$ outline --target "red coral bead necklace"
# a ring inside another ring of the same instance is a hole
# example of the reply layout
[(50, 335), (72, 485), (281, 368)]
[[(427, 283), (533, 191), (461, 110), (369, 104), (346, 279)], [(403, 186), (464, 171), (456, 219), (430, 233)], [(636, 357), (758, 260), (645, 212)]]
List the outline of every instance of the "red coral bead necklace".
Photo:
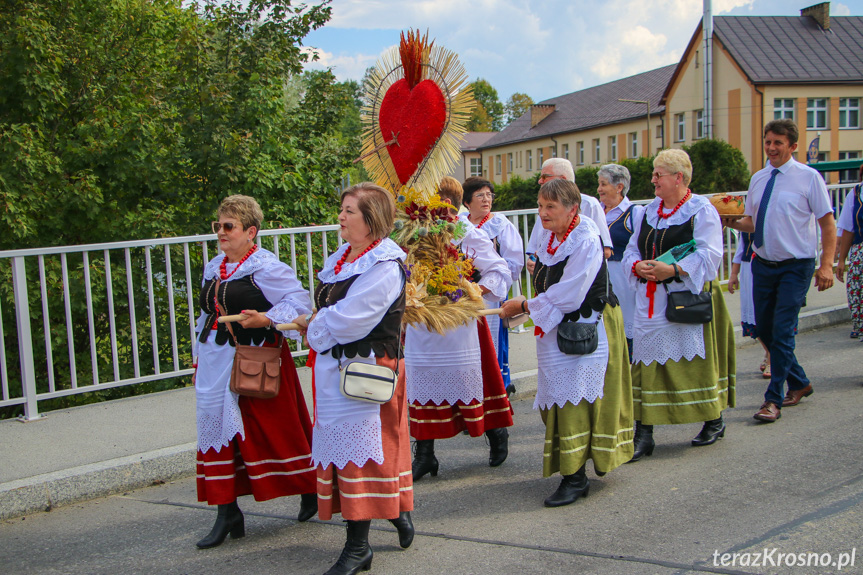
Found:
[(493, 212), (489, 212), (476, 226), (477, 229), (480, 229), (491, 217)]
[(663, 219), (667, 219), (674, 215), (691, 196), (691, 190), (687, 189), (687, 192), (684, 196), (674, 208), (672, 211), (667, 214), (663, 213), (664, 209), (664, 200), (661, 200), (657, 211), (658, 216)]
[(220, 276), (221, 280), (226, 280), (232, 276), (253, 253), (258, 249), (258, 245), (254, 244), (252, 248), (241, 258), (234, 269), (231, 273), (227, 273), (227, 255), (223, 258), (220, 264)]
[(572, 231), (578, 223), (579, 219), (579, 215), (576, 215), (571, 222), (567, 230), (559, 244), (556, 247), (552, 248), (552, 245), (555, 238), (555, 234), (556, 233), (552, 232), (547, 248), (547, 253), (552, 256), (555, 254), (558, 249), (566, 240)]
[[(341, 258), (339, 259), (334, 268), (335, 275), (338, 275), (341, 271), (342, 267), (346, 261), (350, 254), (352, 249), (349, 244)], [(354, 261), (358, 260), (381, 243), (382, 239), (380, 237), (367, 247)]]

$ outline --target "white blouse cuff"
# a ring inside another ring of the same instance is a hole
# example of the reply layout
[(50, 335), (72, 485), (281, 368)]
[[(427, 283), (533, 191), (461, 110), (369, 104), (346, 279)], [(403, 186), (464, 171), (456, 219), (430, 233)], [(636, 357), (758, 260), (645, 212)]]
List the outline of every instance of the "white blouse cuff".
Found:
[(528, 301), (529, 314), (535, 325), (539, 327), (546, 333), (548, 333), (560, 324), (563, 319), (564, 315), (560, 310), (548, 301), (549, 300), (541, 295)]
[(326, 316), (330, 310), (326, 308), (322, 308), (317, 313), (313, 321), (309, 324), (306, 336), (310, 347), (320, 354), (333, 348), (338, 342), (332, 335), (329, 330), (326, 323)]
[[(288, 301), (281, 301), (264, 314), (275, 324), (290, 323), (302, 314)], [(298, 331), (281, 331), (285, 337), (297, 340), (302, 339)]]
[(703, 288), (706, 275), (703, 262), (698, 257), (693, 255), (692, 257), (687, 257), (676, 263), (687, 275), (681, 275), (684, 285), (691, 293), (700, 293)]
[(480, 286), (489, 289), (490, 293), (500, 300), (505, 298), (507, 294), (509, 285), (505, 277), (501, 274), (494, 272), (482, 276), (479, 282)]

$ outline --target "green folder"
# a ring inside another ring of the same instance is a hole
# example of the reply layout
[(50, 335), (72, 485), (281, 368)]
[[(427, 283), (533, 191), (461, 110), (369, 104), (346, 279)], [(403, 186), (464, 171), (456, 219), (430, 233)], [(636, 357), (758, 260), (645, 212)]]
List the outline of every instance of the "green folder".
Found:
[(696, 242), (694, 239), (682, 244), (674, 247), (659, 256), (654, 260), (671, 265), (670, 264), (675, 263), (683, 259), (683, 258), (696, 251)]

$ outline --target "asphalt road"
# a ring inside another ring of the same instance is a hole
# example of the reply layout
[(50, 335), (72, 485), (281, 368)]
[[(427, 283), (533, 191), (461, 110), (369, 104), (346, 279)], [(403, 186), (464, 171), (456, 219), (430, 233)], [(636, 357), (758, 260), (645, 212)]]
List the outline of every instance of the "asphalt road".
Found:
[[(761, 358), (760, 346), (738, 349), (738, 406), (726, 412), (729, 432), (715, 446), (694, 448), (688, 444), (700, 425), (656, 426), (656, 452), (638, 463), (625, 465), (598, 480), (589, 465), (590, 496), (564, 508), (544, 509), (541, 502), (556, 488), (559, 478), (541, 478), (543, 427), (530, 398), (516, 400), (509, 460), (500, 468), (488, 468), (486, 441), (462, 436), (437, 443), (441, 475), (416, 483), (414, 521), (419, 534), (410, 550), (399, 550), (395, 532), (386, 521), (374, 521), (370, 540), (375, 552), (372, 573), (521, 574), (571, 573), (592, 574), (779, 573), (784, 574), (863, 573), (863, 458), (858, 451), (863, 432), (863, 342), (848, 339), (848, 324), (799, 335), (797, 352), (815, 387), (815, 394), (784, 413), (776, 424), (759, 424), (751, 418), (762, 401), (765, 384), (756, 368)], [(247, 537), (201, 552), (193, 544), (208, 532), (216, 513), (196, 502), (194, 477), (0, 523), (0, 574), (219, 574), (322, 573), (336, 560), (344, 541), (344, 525), (337, 521), (296, 523), (299, 497), (259, 503), (242, 498), (240, 504), (246, 514)], [(838, 565), (812, 566), (816, 553), (818, 562), (855, 562), (840, 569)]]

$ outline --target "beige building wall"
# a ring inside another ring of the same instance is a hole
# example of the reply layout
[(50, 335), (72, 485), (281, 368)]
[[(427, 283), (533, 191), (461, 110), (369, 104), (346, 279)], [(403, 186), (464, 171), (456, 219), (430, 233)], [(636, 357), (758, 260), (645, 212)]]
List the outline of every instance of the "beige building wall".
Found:
[[(588, 166), (598, 167), (600, 165), (632, 157), (632, 141), (635, 134), (637, 156), (645, 156), (655, 154), (659, 140), (655, 138), (656, 125), (660, 119), (658, 115), (651, 117), (651, 131), (654, 148), (648, 152), (643, 144), (647, 139), (647, 118), (556, 136), (556, 157), (567, 157), (572, 163), (575, 170)], [(491, 169), (486, 177), (496, 184), (506, 183), (514, 174), (524, 179), (531, 178), (540, 172), (542, 162), (554, 156), (555, 143), (550, 137), (491, 148), (487, 148), (482, 151), (486, 166), (496, 166), (498, 154), (501, 158), (501, 169), (499, 173)], [(579, 163), (579, 144), (584, 146), (584, 163)], [(513, 170), (508, 170), (508, 155), (513, 154)], [(612, 159), (612, 136), (616, 145), (616, 159)], [(595, 140), (599, 140), (599, 159), (595, 157)]]

